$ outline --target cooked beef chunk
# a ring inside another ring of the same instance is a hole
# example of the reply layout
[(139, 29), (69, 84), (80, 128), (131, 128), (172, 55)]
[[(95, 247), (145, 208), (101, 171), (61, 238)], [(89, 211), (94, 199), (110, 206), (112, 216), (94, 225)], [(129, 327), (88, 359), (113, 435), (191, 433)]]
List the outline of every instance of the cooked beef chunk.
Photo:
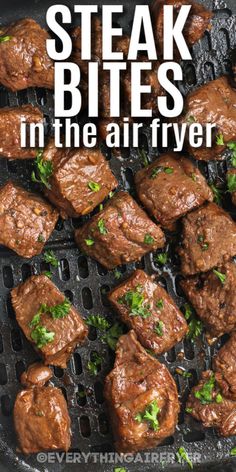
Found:
[(43, 154), (43, 159), (53, 162), (53, 173), (51, 178), (49, 179), (50, 189), (45, 189), (45, 193), (49, 200), (60, 209), (62, 218), (71, 217), (78, 217), (86, 214), (90, 212), (100, 203), (105, 199), (108, 195), (118, 184), (109, 167), (107, 162), (99, 149), (73, 148), (75, 149), (65, 148), (57, 149), (54, 144), (54, 140), (51, 139)]
[(236, 265), (230, 262), (214, 271), (210, 272), (185, 279), (180, 282), (182, 289), (194, 307), (198, 315), (203, 321), (212, 340), (226, 333), (229, 333), (236, 329), (236, 295), (235, 291), (236, 279)]
[(33, 343), (35, 348), (42, 357), (45, 364), (51, 364), (65, 368), (68, 360), (77, 344), (83, 342), (88, 332), (86, 325), (78, 312), (52, 282), (49, 278), (43, 275), (29, 277), (27, 281), (12, 290), (11, 294), (13, 307), (15, 311), (17, 322), (28, 340)]
[(202, 373), (202, 377), (198, 385), (193, 388), (187, 402), (187, 411), (196, 419), (202, 422), (204, 427), (212, 427), (216, 428), (220, 436), (230, 436), (236, 434), (236, 402), (232, 400), (225, 398), (219, 387), (217, 379), (219, 374), (214, 375), (213, 371), (206, 371)]
[(65, 399), (60, 389), (53, 387), (37, 387), (19, 391), (14, 406), (14, 419), (15, 427), (19, 442), (20, 450), (25, 454), (35, 453), (40, 451), (55, 450), (62, 450), (66, 451), (70, 448), (71, 436), (70, 425), (71, 423)]
[(236, 400), (236, 332), (232, 333), (230, 338), (219, 351), (213, 360), (213, 370), (220, 374), (218, 382), (225, 397), (230, 398)]
[(203, 204), (206, 200), (211, 201), (213, 200), (212, 192), (203, 176), (190, 160), (177, 156), (173, 152), (160, 157), (147, 167), (140, 170), (135, 176), (135, 182), (139, 199), (151, 215), (153, 215), (160, 224), (171, 229), (175, 221), (189, 211)]
[(35, 123), (43, 123), (43, 113), (37, 108), (30, 105), (23, 105), (23, 106), (14, 108), (6, 107), (0, 109), (0, 154), (6, 158), (17, 159), (35, 158), (37, 153), (38, 149), (32, 148), (21, 148), (21, 123), (23, 119), (26, 124)]
[(207, 123), (216, 124), (217, 128), (213, 136), (212, 148), (208, 148), (203, 145), (199, 148), (194, 148), (189, 146), (189, 151), (193, 154), (196, 159), (208, 161), (211, 160), (221, 159), (227, 143), (236, 139), (236, 90), (231, 88), (228, 77), (225, 76), (204, 85), (191, 93), (185, 98), (184, 115), (179, 120), (180, 124), (185, 123), (191, 123), (195, 121), (203, 125)]
[(23, 372), (21, 376), (21, 384), (25, 387), (30, 388), (35, 386), (42, 387), (52, 378), (53, 374), (51, 369), (43, 364), (38, 362), (33, 364), (28, 367), (27, 371)]
[[(164, 5), (169, 5), (174, 7), (174, 18), (176, 18), (179, 12), (180, 8), (184, 5), (192, 5), (187, 21), (184, 28), (184, 36), (187, 43), (191, 48), (194, 44), (201, 39), (205, 31), (211, 29), (210, 21), (212, 17), (212, 13), (208, 10), (202, 5), (191, 0), (153, 0), (151, 8), (153, 20), (154, 30), (155, 35), (156, 39), (157, 47), (160, 58), (163, 54), (163, 9)], [(179, 57), (179, 52), (175, 49), (175, 56)]]
[(49, 34), (37, 23), (32, 19), (27, 18), (18, 21), (2, 29), (2, 36), (8, 36), (10, 39), (0, 43), (0, 83), (11, 90), (16, 91), (32, 87), (43, 87), (51, 89), (54, 87), (54, 64), (47, 54), (46, 47), (46, 40), (50, 38)]
[(227, 175), (228, 189), (231, 194), (232, 201), (233, 205), (235, 205), (236, 207), (236, 170), (234, 167), (227, 172)]
[(42, 252), (45, 242), (47, 241), (55, 227), (58, 217), (58, 212), (54, 209), (47, 202), (37, 195), (30, 193), (11, 182), (9, 182), (0, 188), (0, 225), (1, 229), (0, 236), (0, 244), (4, 245), (13, 250), (19, 255), (26, 258), (30, 258)]
[(200, 272), (205, 272), (215, 267), (223, 264), (236, 254), (236, 224), (225, 211), (214, 203), (208, 203), (208, 204), (192, 212), (183, 218), (183, 236), (182, 247), (178, 250), (181, 257), (181, 267), (183, 274), (188, 275), (194, 274)]
[(130, 195), (126, 192), (121, 191), (114, 196), (105, 206), (103, 210), (94, 216), (81, 228), (75, 231), (75, 235), (76, 241), (80, 248), (88, 255), (97, 260), (108, 269), (112, 269), (119, 265), (139, 260), (145, 254), (153, 250), (163, 247), (165, 242), (165, 238), (162, 230), (151, 221)]
[(166, 291), (142, 270), (136, 270), (131, 277), (109, 293), (108, 298), (112, 305), (121, 317), (122, 321), (135, 331), (141, 344), (145, 347), (152, 350), (156, 354), (161, 354), (170, 349), (181, 340), (188, 330), (186, 322), (182, 314)]
[(115, 447), (119, 453), (133, 453), (137, 451), (154, 447), (174, 432), (178, 419), (179, 406), (177, 389), (174, 381), (166, 366), (162, 364), (156, 359), (148, 354), (137, 340), (134, 331), (130, 331), (128, 334), (121, 337), (118, 342), (116, 354), (116, 359), (114, 368), (106, 378), (105, 383), (104, 395), (108, 406), (113, 433), (115, 441)]

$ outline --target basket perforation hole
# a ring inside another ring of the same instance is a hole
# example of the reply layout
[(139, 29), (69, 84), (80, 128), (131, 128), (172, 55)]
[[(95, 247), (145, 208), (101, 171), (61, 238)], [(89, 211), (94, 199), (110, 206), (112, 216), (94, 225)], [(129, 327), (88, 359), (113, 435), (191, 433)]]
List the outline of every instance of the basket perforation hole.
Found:
[(100, 404), (102, 404), (104, 402), (103, 391), (103, 386), (101, 382), (96, 382), (94, 385), (95, 398), (97, 403)]
[(7, 376), (7, 372), (5, 364), (0, 363), (0, 385), (4, 385), (7, 384), (8, 380)]
[(60, 387), (61, 390), (64, 397), (67, 403), (67, 392), (65, 388), (64, 387)]
[(128, 167), (128, 168), (125, 169), (124, 176), (124, 188), (127, 190), (129, 190), (133, 188), (134, 186), (134, 178), (132, 169)]
[(168, 351), (166, 356), (167, 362), (171, 363), (175, 362), (176, 358), (176, 354), (174, 346), (170, 351)]
[(0, 336), (0, 353), (3, 353), (3, 341), (1, 333)]
[(57, 378), (62, 378), (64, 374), (64, 372), (62, 368), (55, 366), (54, 367), (54, 373)]
[(22, 350), (22, 341), (20, 331), (17, 329), (13, 329), (11, 332), (11, 342), (13, 350), (17, 352), (21, 350)]
[(85, 256), (80, 256), (78, 259), (78, 268), (80, 277), (83, 278), (83, 279), (88, 277), (89, 273), (87, 260)]
[(98, 418), (99, 425), (99, 429), (100, 433), (104, 435), (108, 434), (109, 430), (109, 423), (107, 417), (103, 412)]
[(192, 342), (186, 338), (184, 340), (184, 350), (186, 359), (191, 360), (195, 359), (194, 358), (194, 351)]
[(7, 162), (7, 166), (9, 173), (11, 173), (16, 174), (18, 171), (17, 161), (13, 161), (9, 160)]
[(141, 260), (135, 263), (135, 267), (136, 269), (140, 269), (144, 270), (145, 268), (145, 262), (143, 257)]
[(74, 363), (73, 368), (74, 366), (74, 372), (76, 375), (80, 375), (81, 374), (83, 370), (82, 367), (81, 356), (76, 352), (75, 354), (74, 352), (73, 360), (74, 358)]
[(23, 281), (24, 281), (32, 275), (32, 269), (30, 265), (28, 264), (23, 264), (21, 268), (22, 277)]
[(55, 226), (56, 231), (60, 231), (59, 232), (63, 230), (64, 224), (63, 220), (60, 218), (59, 218), (57, 222), (56, 227)]
[(41, 262), (40, 265), (40, 272), (43, 273), (48, 271), (49, 273), (50, 271), (50, 264), (45, 262)]
[(215, 73), (213, 64), (211, 62), (207, 62), (204, 64), (204, 68), (205, 74), (206, 76), (209, 81), (215, 80), (216, 76), (215, 78)]
[(93, 303), (92, 294), (90, 288), (86, 287), (85, 286), (82, 290), (82, 299), (84, 308), (89, 310), (93, 307)]
[(100, 288), (101, 300), (103, 305), (107, 307), (108, 305), (109, 307), (109, 302), (107, 296), (108, 293), (110, 289), (110, 287), (106, 285), (104, 285)]
[(70, 290), (66, 290), (64, 293), (66, 298), (73, 304), (74, 295), (73, 294)]
[(3, 278), (4, 286), (7, 288), (13, 288), (14, 284), (13, 273), (12, 267), (10, 266), (4, 266), (3, 269)]
[(89, 437), (91, 434), (91, 430), (89, 418), (87, 416), (83, 415), (84, 416), (81, 416), (79, 421), (80, 425), (80, 430), (83, 437)]
[(9, 318), (14, 319), (15, 319), (15, 315), (14, 310), (12, 306), (10, 296), (9, 296), (6, 302), (6, 307), (7, 313), (9, 317)]
[(104, 268), (101, 264), (97, 262), (97, 267), (99, 275), (103, 276), (107, 274), (108, 272), (108, 270)]
[(17, 380), (20, 382), (21, 376), (25, 370), (25, 365), (23, 361), (22, 360), (18, 361), (15, 365), (15, 369), (16, 375)]
[(89, 340), (93, 341), (97, 339), (97, 332), (96, 328), (95, 328), (91, 326), (89, 326), (89, 331), (88, 336)]
[(85, 406), (87, 402), (86, 393), (84, 386), (81, 384), (79, 384), (78, 387), (78, 392), (76, 393), (77, 403), (81, 406)]
[(111, 444), (107, 443), (106, 444), (102, 444), (94, 446), (91, 447), (91, 452), (94, 453), (105, 453), (114, 452), (114, 448)]
[(203, 431), (199, 430), (194, 430), (190, 432), (189, 432), (185, 435), (184, 436), (184, 441), (188, 443), (202, 441), (205, 439), (205, 433)]
[(59, 275), (62, 281), (68, 281), (70, 278), (70, 273), (69, 264), (67, 260), (68, 259), (62, 259), (60, 260), (59, 271)]
[(10, 416), (12, 412), (13, 406), (12, 402), (9, 396), (7, 395), (3, 395), (1, 398), (1, 407), (2, 413), (3, 415), (8, 417)]

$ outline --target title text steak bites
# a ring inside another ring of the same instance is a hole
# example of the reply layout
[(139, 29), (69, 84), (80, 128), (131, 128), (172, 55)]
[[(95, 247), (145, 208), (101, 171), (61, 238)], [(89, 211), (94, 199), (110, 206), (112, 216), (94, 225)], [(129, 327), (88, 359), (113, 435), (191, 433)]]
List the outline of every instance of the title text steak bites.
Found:
[(169, 153), (156, 160), (149, 166), (138, 171), (135, 176), (135, 182), (139, 199), (151, 215), (163, 226), (171, 229), (176, 220), (188, 212), (203, 204), (206, 201), (213, 201), (213, 194), (201, 172), (195, 167), (191, 161), (183, 157), (179, 157), (172, 153)]
[[(153, 448), (160, 443), (167, 437), (173, 434), (178, 420), (179, 406), (177, 389), (174, 380), (165, 365), (161, 364), (157, 359), (147, 353), (137, 340), (135, 333), (132, 330), (126, 335), (121, 336), (117, 344), (115, 365), (113, 369), (108, 375), (105, 380), (104, 396), (107, 403), (114, 437), (116, 450), (120, 453), (133, 453), (140, 450)], [(144, 420), (144, 412), (148, 413), (151, 408), (153, 421)]]
[[(180, 117), (179, 124), (188, 123), (190, 124), (195, 122), (203, 125), (206, 123), (216, 124), (216, 130), (213, 134), (213, 138), (212, 147), (205, 147), (205, 144), (199, 148), (194, 148), (189, 146), (189, 151), (197, 160), (214, 160), (222, 158), (222, 154), (226, 148), (227, 143), (236, 139), (236, 90), (231, 87), (227, 76), (223, 76), (202, 86), (194, 91), (189, 93), (185, 99), (184, 110), (184, 115)], [(217, 143), (217, 135), (221, 138), (222, 144)]]
[(86, 214), (90, 212), (109, 195), (109, 193), (117, 187), (118, 183), (111, 171), (109, 165), (99, 149), (74, 148), (76, 149), (63, 148), (57, 149), (54, 144), (54, 140), (51, 139), (43, 154), (43, 159), (52, 162), (53, 166), (53, 170), (52, 175), (49, 180), (50, 189), (45, 189), (45, 194), (53, 204), (59, 208), (62, 217), (78, 217)]
[[(209, 341), (213, 340), (225, 333), (229, 333), (236, 329), (236, 294), (235, 290), (236, 282), (236, 265), (231, 262), (217, 268), (217, 272), (213, 272), (213, 270), (207, 273), (189, 277), (181, 281), (180, 284), (185, 294), (195, 309), (198, 315), (204, 323), (208, 333)], [(216, 273), (221, 274), (221, 281)]]
[[(68, 360), (76, 345), (84, 341), (88, 331), (84, 322), (77, 310), (71, 305), (69, 311), (65, 316), (54, 319), (48, 311), (47, 307), (54, 307), (65, 302), (65, 297), (51, 281), (44, 275), (30, 277), (26, 282), (13, 289), (11, 293), (12, 299), (12, 304), (16, 314), (16, 318), (19, 325), (28, 340), (33, 343), (35, 348), (39, 352), (43, 359), (45, 364), (51, 364), (65, 368)], [(40, 310), (42, 312), (37, 325), (36, 321), (33, 326), (31, 324), (34, 317)], [(38, 333), (38, 341), (32, 332), (36, 330), (36, 336)], [(47, 306), (42, 310), (42, 304)], [(47, 332), (53, 334), (47, 336)], [(45, 343), (49, 338), (50, 342)], [(42, 333), (43, 337), (39, 337)]]
[(9, 40), (0, 43), (0, 83), (11, 90), (14, 91), (22, 90), (31, 87), (43, 87), (51, 89), (54, 88), (54, 66), (53, 62), (49, 57), (46, 50), (46, 40), (50, 38), (49, 34), (37, 23), (32, 19), (27, 18), (18, 21), (6, 27), (2, 28), (2, 35), (9, 36)]
[(134, 330), (141, 344), (145, 347), (155, 352), (155, 354), (161, 354), (170, 349), (178, 342), (182, 339), (187, 332), (187, 324), (183, 316), (166, 291), (149, 276), (144, 271), (136, 270), (131, 277), (109, 293), (108, 298), (112, 305), (121, 317), (122, 321)]
[(42, 252), (45, 242), (47, 241), (55, 227), (58, 217), (58, 212), (51, 205), (41, 198), (34, 194), (30, 193), (10, 182), (0, 188), (0, 225), (1, 229), (0, 236), (0, 244), (1, 244), (15, 251), (18, 255), (26, 258), (30, 258)]
[(139, 260), (143, 256), (149, 252), (163, 247), (165, 243), (165, 238), (161, 229), (151, 221), (145, 213), (128, 193), (121, 191), (114, 196), (105, 206), (103, 210), (93, 217), (81, 228), (75, 231), (75, 235), (76, 241), (79, 247), (88, 255), (97, 260), (108, 269), (112, 269), (119, 265)]
[(204, 206), (190, 213), (183, 218), (183, 228), (182, 247), (178, 250), (181, 260), (181, 270), (184, 275), (192, 275), (201, 272), (206, 272), (215, 267), (222, 265), (236, 255), (236, 224), (229, 215), (220, 207), (213, 203), (209, 203)]
[(35, 158), (37, 153), (38, 149), (32, 148), (25, 148), (21, 147), (21, 121), (23, 120), (27, 125), (31, 123), (36, 123), (34, 124), (43, 123), (43, 113), (37, 108), (30, 105), (23, 105), (23, 106), (14, 108), (6, 107), (0, 109), (0, 155), (9, 158), (18, 159)]

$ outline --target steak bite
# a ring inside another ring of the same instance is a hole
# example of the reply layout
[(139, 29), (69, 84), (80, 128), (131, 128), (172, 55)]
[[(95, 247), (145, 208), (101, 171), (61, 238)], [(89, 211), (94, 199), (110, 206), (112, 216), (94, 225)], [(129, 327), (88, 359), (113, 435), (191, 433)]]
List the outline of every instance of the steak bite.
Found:
[(0, 83), (11, 90), (16, 91), (32, 87), (43, 87), (51, 89), (54, 87), (54, 66), (53, 62), (48, 55), (46, 49), (46, 40), (50, 38), (49, 34), (36, 22), (33, 19), (27, 18), (18, 21), (2, 29), (2, 37), (6, 39), (0, 42)]
[(88, 255), (96, 259), (108, 269), (112, 269), (119, 265), (139, 260), (142, 256), (151, 251), (163, 247), (165, 242), (165, 238), (161, 229), (151, 221), (145, 213), (137, 204), (133, 198), (126, 192), (121, 191), (114, 196), (105, 206), (103, 210), (94, 216), (81, 228), (76, 230), (75, 235), (76, 241), (79, 247)]
[[(6, 107), (0, 109), (0, 155), (7, 158), (16, 159), (20, 159), (35, 158), (37, 153), (38, 149), (32, 148), (21, 148), (21, 122), (24, 121), (27, 125), (33, 123), (37, 124), (39, 123), (43, 123), (43, 113), (37, 108), (31, 105), (22, 105), (24, 106), (14, 108)], [(1, 48), (1, 42), (0, 44), (0, 50)]]
[(54, 284), (44, 275), (30, 277), (27, 281), (12, 290), (11, 295), (13, 308), (14, 308), (17, 322), (28, 340), (33, 343), (35, 348), (42, 357), (45, 364), (52, 364), (64, 368), (72, 353), (77, 344), (81, 343), (85, 340), (88, 330), (81, 316)]
[(173, 434), (178, 420), (179, 406), (177, 389), (174, 381), (166, 366), (162, 364), (156, 359), (147, 353), (137, 340), (134, 330), (130, 332), (119, 339), (116, 352), (116, 359), (114, 368), (108, 375), (105, 380), (104, 396), (107, 403), (114, 437), (116, 450), (120, 453), (134, 453), (140, 450), (147, 449), (154, 447), (160, 443), (167, 437)]
[[(163, 16), (164, 6), (168, 5), (173, 6), (174, 10), (174, 18), (176, 18), (180, 10), (183, 5), (191, 5), (191, 9), (183, 31), (186, 42), (191, 48), (194, 44), (201, 39), (205, 31), (211, 29), (210, 21), (213, 16), (211, 12), (204, 7), (204, 6), (190, 0), (153, 0), (151, 8), (153, 20), (154, 29), (154, 33), (156, 38), (157, 47), (159, 55), (162, 56), (163, 54)], [(177, 49), (175, 51), (175, 56), (179, 57), (179, 53)]]
[(162, 156), (147, 167), (140, 170), (135, 176), (135, 182), (139, 199), (151, 215), (164, 227), (172, 228), (173, 224), (179, 218), (188, 212), (201, 205), (207, 200), (212, 201), (213, 195), (204, 177), (191, 161), (183, 157), (176, 156), (173, 152)]
[(198, 385), (193, 388), (187, 402), (187, 410), (196, 420), (201, 421), (204, 427), (215, 427), (220, 436), (228, 437), (236, 434), (236, 402), (226, 398), (221, 390), (217, 379), (218, 374), (215, 375), (212, 371), (206, 371), (202, 373), (202, 377)]
[(134, 330), (141, 344), (159, 355), (172, 348), (175, 344), (179, 342), (187, 332), (187, 324), (182, 314), (166, 291), (142, 270), (136, 270), (131, 277), (109, 293), (108, 298), (112, 305), (121, 317), (122, 321)]
[(223, 76), (202, 86), (196, 90), (188, 94), (185, 100), (184, 109), (184, 115), (180, 117), (179, 124), (187, 123), (191, 123), (195, 122), (204, 125), (207, 123), (216, 124), (217, 128), (213, 137), (212, 147), (208, 148), (204, 145), (199, 148), (194, 148), (189, 146), (189, 150), (196, 159), (208, 161), (222, 158), (222, 154), (225, 150), (227, 144), (231, 141), (236, 139), (236, 90), (231, 87), (227, 76)]
[(213, 203), (208, 204), (192, 212), (183, 218), (183, 231), (182, 246), (178, 251), (181, 258), (181, 269), (184, 275), (192, 275), (199, 272), (206, 272), (213, 268), (223, 264), (236, 254), (236, 225), (230, 216), (220, 207)]
[(9, 182), (0, 188), (0, 225), (1, 229), (0, 236), (0, 244), (1, 244), (15, 251), (18, 255), (26, 258), (30, 258), (41, 253), (46, 242), (49, 238), (56, 224), (58, 217), (58, 212), (42, 198), (23, 189), (11, 182)]
[(28, 368), (21, 376), (21, 384), (25, 387), (30, 388), (36, 386), (41, 387), (52, 378), (53, 374), (51, 369), (42, 363), (36, 362), (38, 363), (31, 364)]
[(204, 323), (209, 334), (209, 337), (213, 340), (225, 333), (229, 333), (236, 329), (236, 295), (235, 291), (236, 279), (236, 265), (232, 262), (228, 262), (223, 266), (210, 272), (185, 279), (180, 282), (180, 284), (185, 294), (195, 309), (198, 315)]
[(236, 332), (231, 334), (230, 338), (219, 351), (213, 359), (213, 367), (214, 371), (220, 374), (218, 382), (225, 397), (230, 398), (236, 400)]
[(54, 140), (51, 139), (43, 154), (43, 159), (52, 162), (53, 166), (53, 171), (49, 181), (50, 189), (45, 188), (45, 193), (49, 200), (60, 209), (62, 217), (78, 217), (86, 214), (90, 212), (107, 197), (110, 192), (115, 189), (118, 183), (112, 173), (107, 162), (99, 149), (73, 148), (63, 148), (57, 149), (54, 144)]
[(47, 387), (36, 387), (22, 390), (17, 396), (14, 407), (14, 422), (21, 452), (25, 454), (36, 453), (41, 451), (54, 450), (62, 450), (66, 451), (70, 448), (71, 438), (70, 424), (71, 424), (66, 401), (60, 389), (49, 386)]

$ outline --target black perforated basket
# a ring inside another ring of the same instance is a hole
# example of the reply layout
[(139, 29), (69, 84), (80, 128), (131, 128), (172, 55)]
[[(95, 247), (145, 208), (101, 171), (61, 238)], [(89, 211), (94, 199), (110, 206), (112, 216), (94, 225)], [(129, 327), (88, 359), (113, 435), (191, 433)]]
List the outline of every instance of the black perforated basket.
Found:
[[(0, 455), (0, 471), (34, 471), (67, 472), (73, 470), (107, 472), (113, 471), (115, 464), (107, 463), (72, 464), (65, 461), (40, 464), (35, 455), (27, 457), (18, 454), (12, 418), (12, 411), (16, 395), (20, 388), (19, 378), (24, 369), (38, 357), (19, 329), (10, 303), (10, 290), (33, 274), (38, 274), (48, 268), (41, 255), (30, 260), (24, 260), (1, 246), (0, 251)], [(61, 388), (66, 397), (72, 422), (72, 452), (98, 452), (105, 453), (114, 451), (112, 437), (103, 399), (103, 379), (113, 366), (114, 356), (99, 339), (95, 331), (91, 330), (87, 344), (81, 348), (77, 348), (65, 371), (54, 367), (53, 384)], [(222, 439), (211, 429), (206, 430), (198, 423), (184, 413), (184, 405), (190, 389), (203, 370), (210, 367), (212, 356), (219, 345), (210, 348), (203, 338), (194, 343), (185, 340), (163, 356), (162, 360), (174, 375), (183, 405), (175, 435), (169, 438), (153, 452), (174, 453), (183, 445), (189, 454), (200, 453), (200, 463), (195, 465), (203, 470), (234, 470), (234, 465), (230, 456), (230, 449), (236, 445), (236, 438)], [(74, 242), (74, 230), (85, 219), (59, 221), (46, 249), (53, 249), (60, 262), (59, 268), (54, 270), (53, 281), (68, 297), (85, 317), (92, 313), (100, 313), (114, 321), (115, 316), (107, 304), (106, 291), (118, 284), (113, 271), (108, 272), (94, 261), (81, 254)], [(228, 0), (227, 4), (222, 0), (205, 0), (204, 4), (215, 12), (211, 31), (205, 33), (204, 37), (193, 49), (193, 61), (184, 64), (184, 83), (179, 86), (184, 95), (194, 87), (214, 79), (230, 70), (230, 51), (236, 47), (236, 0)], [(178, 243), (179, 235), (175, 234), (168, 242), (170, 257), (168, 264), (162, 269), (155, 263), (152, 254), (145, 257), (140, 263), (122, 268), (122, 279), (130, 275), (135, 267), (141, 267), (151, 274), (156, 274), (180, 307), (185, 301), (178, 287), (179, 272), (178, 261), (172, 248)], [(45, 14), (49, 5), (57, 3), (49, 0), (0, 0), (0, 22), (4, 24), (26, 16), (31, 17), (45, 25)], [(126, 189), (135, 194), (133, 183), (133, 175), (142, 165), (138, 152), (133, 149), (124, 149), (119, 156), (104, 148), (104, 152), (122, 188)], [(17, 93), (11, 93), (0, 87), (0, 106), (15, 106), (28, 103), (39, 105), (44, 112), (49, 128), (53, 115), (53, 94), (45, 90), (30, 89)], [(36, 189), (30, 180), (32, 162), (0, 160), (0, 184), (12, 179), (29, 189)], [(176, 462), (170, 463), (164, 461), (160, 463), (138, 463), (123, 464), (129, 472), (142, 471), (177, 470), (181, 467)], [(211, 182), (219, 179), (224, 181), (226, 162), (213, 162), (208, 165), (201, 163), (199, 168)], [(125, 13), (118, 22), (128, 33), (135, 4), (147, 3), (140, 1), (123, 1)], [(96, 377), (91, 376), (86, 368), (92, 352), (98, 352), (104, 359), (101, 370)], [(159, 151), (151, 148), (148, 129), (142, 133), (141, 146), (146, 151), (150, 163)], [(192, 378), (186, 380), (176, 375), (175, 368), (181, 365), (192, 373)], [(230, 213), (232, 209), (227, 196), (223, 205)], [(64, 4), (72, 6), (72, 1), (64, 0)], [(121, 3), (115, 0), (102, 3)]]

